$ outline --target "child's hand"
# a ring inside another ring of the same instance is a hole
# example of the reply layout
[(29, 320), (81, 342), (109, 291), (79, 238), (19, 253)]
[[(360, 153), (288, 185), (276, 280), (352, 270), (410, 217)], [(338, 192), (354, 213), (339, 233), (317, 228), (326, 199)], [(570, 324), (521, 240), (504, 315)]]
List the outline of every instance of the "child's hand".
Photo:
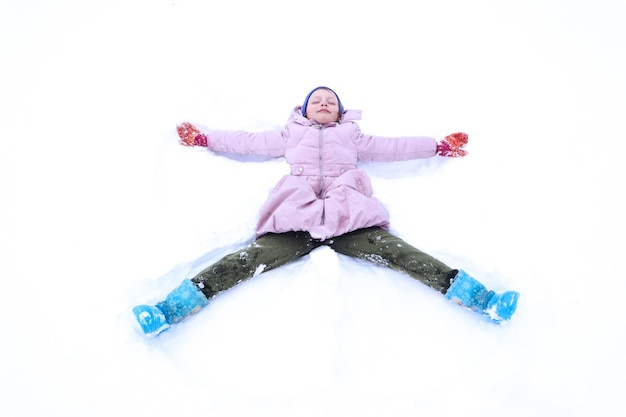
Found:
[(184, 146), (198, 146), (207, 147), (208, 145), (207, 137), (197, 128), (189, 122), (183, 122), (177, 126), (177, 131), (180, 138), (179, 143)]
[(463, 157), (467, 155), (467, 151), (461, 149), (468, 143), (468, 136), (466, 133), (458, 132), (459, 133), (454, 133), (447, 136), (440, 142), (437, 145), (437, 154), (441, 156), (448, 157)]

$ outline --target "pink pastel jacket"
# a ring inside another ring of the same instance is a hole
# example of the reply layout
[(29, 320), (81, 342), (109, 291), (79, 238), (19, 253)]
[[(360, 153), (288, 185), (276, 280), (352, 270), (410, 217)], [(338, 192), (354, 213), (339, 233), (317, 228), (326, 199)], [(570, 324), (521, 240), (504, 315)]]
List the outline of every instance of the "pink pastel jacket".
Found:
[(437, 143), (433, 137), (383, 137), (363, 134), (355, 121), (361, 119), (361, 111), (346, 110), (340, 122), (322, 125), (304, 118), (299, 107), (294, 108), (285, 127), (281, 130), (252, 133), (241, 131), (207, 131), (208, 148), (215, 152), (284, 157), (291, 167), (291, 173), (280, 180), (261, 209), (257, 229), (257, 237), (269, 233), (281, 233), (291, 231), (308, 231), (313, 238), (323, 240), (358, 229), (374, 226), (389, 229), (389, 216), (381, 202), (374, 197), (370, 180), (365, 172), (357, 168), (357, 161), (395, 161), (433, 157), (436, 153)]

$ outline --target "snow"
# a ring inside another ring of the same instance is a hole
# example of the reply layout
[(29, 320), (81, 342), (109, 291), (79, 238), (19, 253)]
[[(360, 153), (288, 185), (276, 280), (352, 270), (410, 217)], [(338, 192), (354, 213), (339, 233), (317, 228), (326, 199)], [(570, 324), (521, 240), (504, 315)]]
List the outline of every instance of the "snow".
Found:
[[(0, 347), (0, 414), (7, 416), (400, 416), (619, 416), (626, 382), (623, 260), (625, 220), (623, 117), (626, 112), (624, 2), (543, 1), (336, 2), (155, 0), (71, 1), (4, 0), (0, 6), (0, 234), (0, 316), (4, 319)], [(390, 211), (394, 233), (454, 267), (463, 268), (495, 290), (516, 289), (522, 294), (518, 311), (507, 326), (493, 325), (404, 275), (321, 248), (292, 264), (260, 275), (213, 299), (203, 311), (152, 340), (142, 336), (131, 313), (133, 305), (158, 301), (183, 280), (251, 240), (259, 206), (286, 169), (285, 161), (236, 158), (178, 146), (174, 126), (185, 119), (209, 128), (260, 130), (281, 128), (292, 109), (316, 85), (328, 85), (337, 91), (346, 107), (365, 110), (361, 128), (371, 134), (444, 136), (455, 131), (469, 132), (468, 158), (365, 164), (376, 193)]]

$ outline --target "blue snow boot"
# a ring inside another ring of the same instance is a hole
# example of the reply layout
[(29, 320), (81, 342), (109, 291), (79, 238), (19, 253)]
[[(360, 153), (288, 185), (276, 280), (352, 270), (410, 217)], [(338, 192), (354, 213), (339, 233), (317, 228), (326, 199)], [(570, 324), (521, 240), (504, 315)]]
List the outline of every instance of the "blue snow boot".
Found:
[(208, 299), (189, 279), (185, 279), (181, 285), (167, 295), (165, 301), (159, 302), (154, 306), (142, 305), (136, 306), (133, 310), (137, 320), (145, 334), (150, 337), (155, 336), (168, 328), (173, 324), (177, 323), (194, 314), (208, 304)]
[(449, 300), (456, 303), (485, 315), (495, 322), (500, 323), (509, 320), (516, 310), (519, 293), (514, 291), (508, 291), (501, 294), (497, 294), (493, 291), (488, 291), (485, 286), (473, 278), (464, 271), (459, 270), (445, 296)]

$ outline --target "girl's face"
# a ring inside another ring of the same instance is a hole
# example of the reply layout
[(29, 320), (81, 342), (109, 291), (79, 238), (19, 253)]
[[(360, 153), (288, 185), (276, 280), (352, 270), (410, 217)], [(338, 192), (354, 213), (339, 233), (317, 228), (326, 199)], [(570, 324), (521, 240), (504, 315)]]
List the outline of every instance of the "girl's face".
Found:
[(310, 97), (306, 106), (307, 108), (305, 117), (310, 120), (314, 120), (320, 124), (324, 124), (338, 121), (340, 116), (339, 111), (339, 102), (334, 93), (325, 89), (318, 89)]

